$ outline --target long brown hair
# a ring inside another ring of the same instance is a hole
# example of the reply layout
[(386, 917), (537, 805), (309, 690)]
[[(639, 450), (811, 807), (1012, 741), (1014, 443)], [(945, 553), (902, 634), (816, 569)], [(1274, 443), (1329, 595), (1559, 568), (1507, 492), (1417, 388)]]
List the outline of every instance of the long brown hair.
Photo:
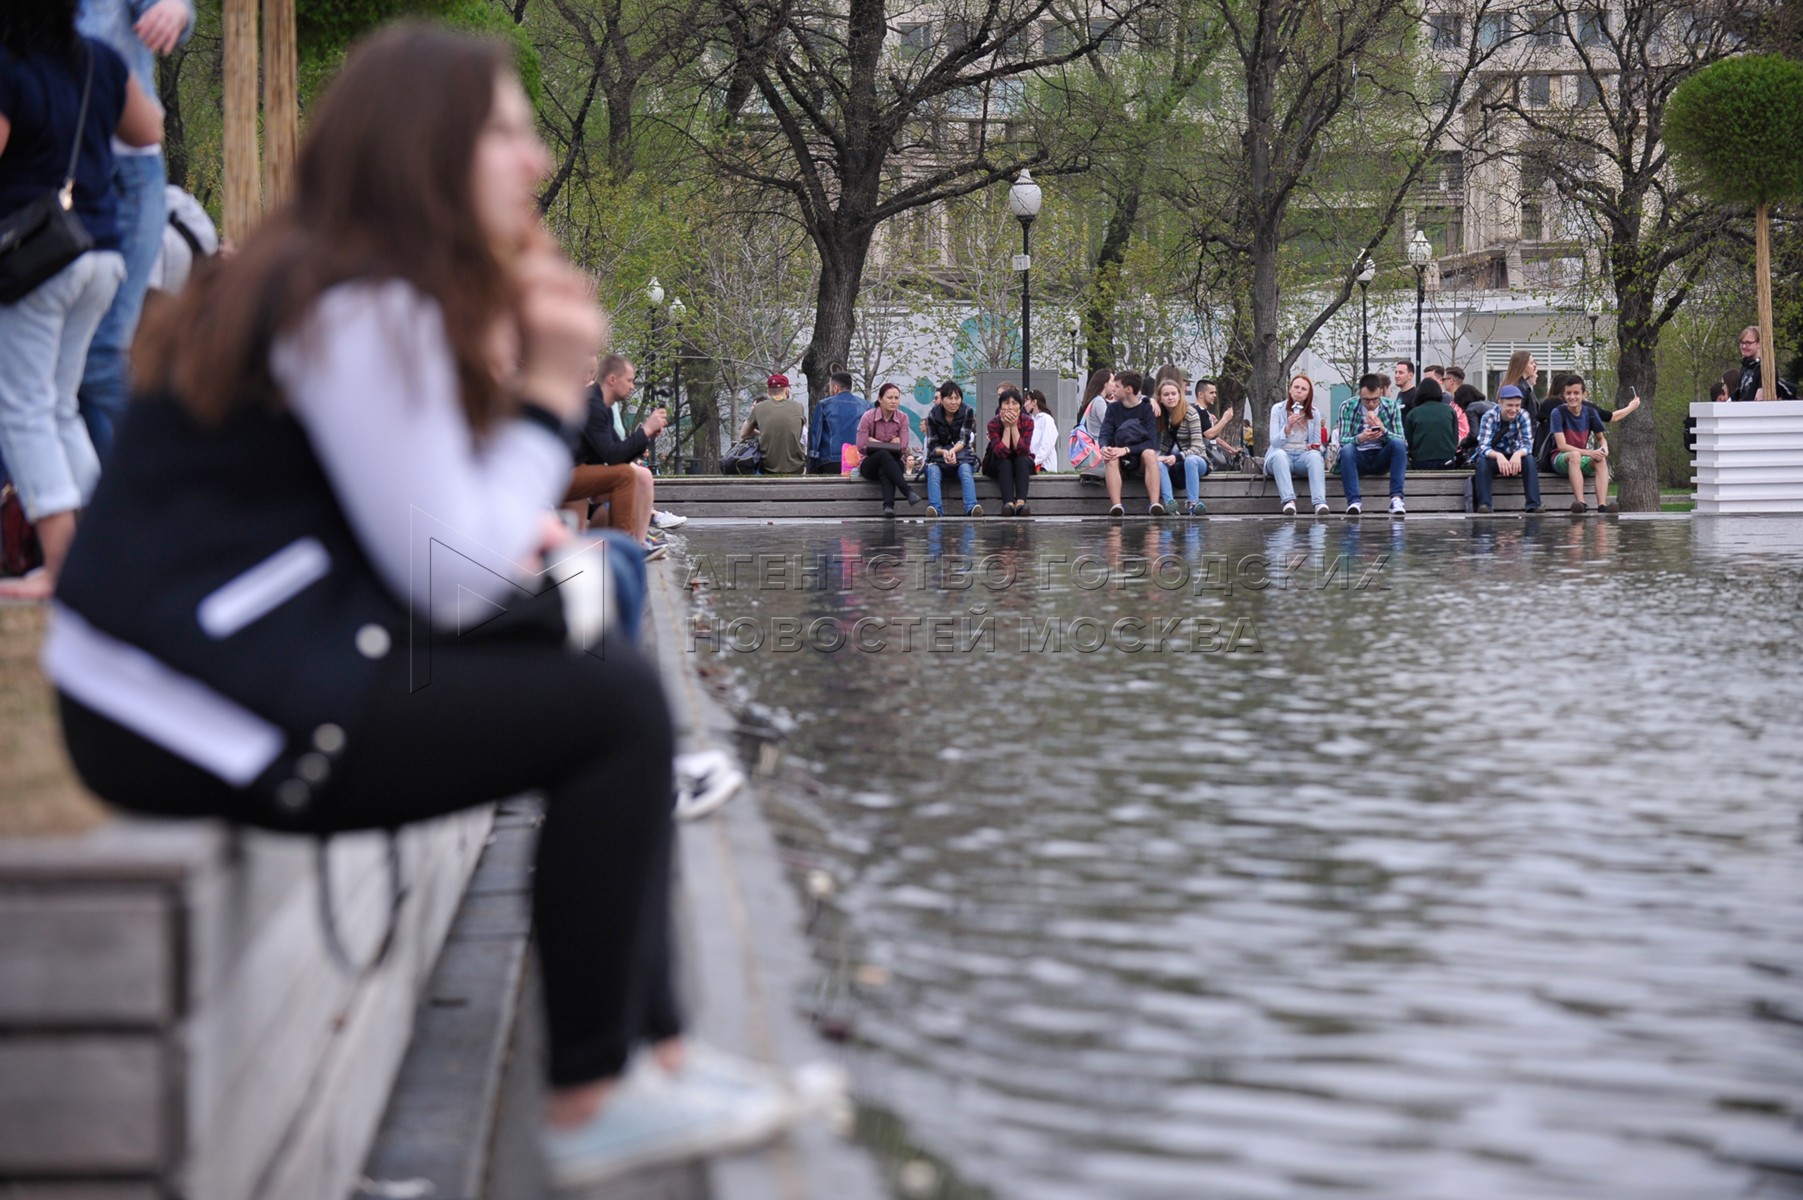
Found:
[(1314, 420), (1313, 401), (1315, 385), (1311, 377), (1305, 373), (1296, 373), (1286, 386), (1284, 398), (1284, 410), (1287, 417), (1294, 409), (1294, 405), (1289, 394), (1290, 389), (1298, 378), (1310, 384), (1308, 394), (1303, 401), (1301, 407), (1305, 417), (1310, 422)]
[(1512, 353), (1501, 382), (1503, 386), (1514, 385), (1522, 388), (1524, 400), (1531, 399), (1531, 387), (1522, 385), (1521, 381), (1525, 375), (1528, 364), (1532, 357), (1531, 351), (1519, 349)]
[(349, 280), (403, 280), (437, 303), (457, 373), (463, 410), (472, 428), (482, 430), (515, 403), (504, 390), (491, 354), (494, 329), (517, 301), (508, 265), (489, 239), (477, 214), (472, 185), (475, 145), (493, 106), (496, 86), (512, 66), (503, 46), (419, 22), (404, 22), (358, 45), (315, 108), (299, 155), (294, 194), (247, 238), (234, 257), (194, 281), (178, 302), (148, 328), (137, 352), (137, 384), (141, 389), (171, 391), (203, 422), (219, 422), (240, 406), (279, 396), (268, 362), (273, 341), (303, 325), (323, 292)]
[(1078, 421), (1096, 396), (1100, 395), (1104, 387), (1114, 377), (1111, 369), (1098, 367), (1092, 372), (1086, 384), (1078, 409)]

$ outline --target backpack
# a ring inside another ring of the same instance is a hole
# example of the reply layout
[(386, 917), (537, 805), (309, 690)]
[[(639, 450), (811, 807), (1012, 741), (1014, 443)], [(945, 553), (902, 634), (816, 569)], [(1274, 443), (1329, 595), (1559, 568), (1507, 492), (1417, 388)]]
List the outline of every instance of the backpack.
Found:
[(762, 468), (764, 461), (764, 451), (756, 438), (738, 440), (721, 456), (720, 465), (721, 473), (727, 475), (756, 475)]

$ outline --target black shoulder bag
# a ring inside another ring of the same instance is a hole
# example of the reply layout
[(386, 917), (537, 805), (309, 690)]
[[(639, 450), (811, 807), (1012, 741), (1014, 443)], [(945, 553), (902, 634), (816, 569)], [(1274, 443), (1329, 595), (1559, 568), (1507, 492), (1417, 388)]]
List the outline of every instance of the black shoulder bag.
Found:
[(0, 303), (10, 304), (18, 302), (93, 247), (93, 238), (73, 209), (74, 182), (92, 88), (94, 68), (93, 50), (84, 43), (87, 60), (86, 80), (67, 172), (61, 187), (0, 220)]

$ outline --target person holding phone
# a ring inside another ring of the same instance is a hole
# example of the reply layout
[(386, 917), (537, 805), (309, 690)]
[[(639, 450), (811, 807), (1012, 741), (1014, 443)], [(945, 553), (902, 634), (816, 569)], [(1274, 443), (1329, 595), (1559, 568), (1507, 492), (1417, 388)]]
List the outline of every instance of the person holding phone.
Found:
[(1324, 451), (1329, 444), (1324, 417), (1317, 416), (1313, 403), (1314, 387), (1311, 377), (1299, 373), (1290, 380), (1285, 401), (1271, 407), (1268, 434), (1268, 449), (1264, 459), (1264, 472), (1274, 480), (1278, 489), (1283, 515), (1296, 515), (1296, 495), (1293, 476), (1306, 474), (1315, 516), (1327, 516)]
[[(506, 45), (403, 22), (358, 45), (312, 111), (291, 197), (143, 330), (137, 361), (139, 390), (61, 579), (43, 665), (57, 688), (69, 757), (93, 792), (126, 809), (162, 816), (212, 816), (299, 834), (394, 828), (534, 789), (547, 797), (533, 880), (534, 931), (543, 976), (551, 1084), (544, 1141), (553, 1179), (574, 1184), (773, 1136), (793, 1112), (779, 1086), (723, 1080), (713, 1057), (689, 1055), (674, 986), (670, 918), (674, 732), (659, 676), (628, 637), (608, 641), (604, 658), (587, 651), (626, 592), (605, 582), (642, 560), (623, 538), (552, 590), (532, 590), (540, 574), (591, 545), (571, 542), (552, 510), (569, 484), (568, 432), (584, 414), (583, 380), (608, 328), (585, 275), (564, 258), (540, 221), (535, 198), (551, 163)], [(463, 591), (504, 614), (460, 634)], [(432, 638), (429, 686), (419, 686), (409, 638)], [(477, 564), (437, 593), (421, 582), (469, 558)]]

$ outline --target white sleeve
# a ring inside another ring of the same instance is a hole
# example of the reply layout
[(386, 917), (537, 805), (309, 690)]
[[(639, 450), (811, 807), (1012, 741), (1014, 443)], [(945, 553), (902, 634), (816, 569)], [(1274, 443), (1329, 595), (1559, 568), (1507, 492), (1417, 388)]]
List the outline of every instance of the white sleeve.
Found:
[(571, 457), (563, 441), (547, 429), (522, 421), (505, 422), (478, 443), (461, 409), (455, 369), (437, 305), (405, 283), (343, 284), (323, 295), (311, 319), (296, 333), (280, 339), (272, 355), (272, 371), (307, 434), (351, 527), (380, 577), (393, 591), (441, 626), (456, 626), (464, 591), (486, 601), (500, 598), (532, 571), (545, 510), (561, 501), (568, 485)]

